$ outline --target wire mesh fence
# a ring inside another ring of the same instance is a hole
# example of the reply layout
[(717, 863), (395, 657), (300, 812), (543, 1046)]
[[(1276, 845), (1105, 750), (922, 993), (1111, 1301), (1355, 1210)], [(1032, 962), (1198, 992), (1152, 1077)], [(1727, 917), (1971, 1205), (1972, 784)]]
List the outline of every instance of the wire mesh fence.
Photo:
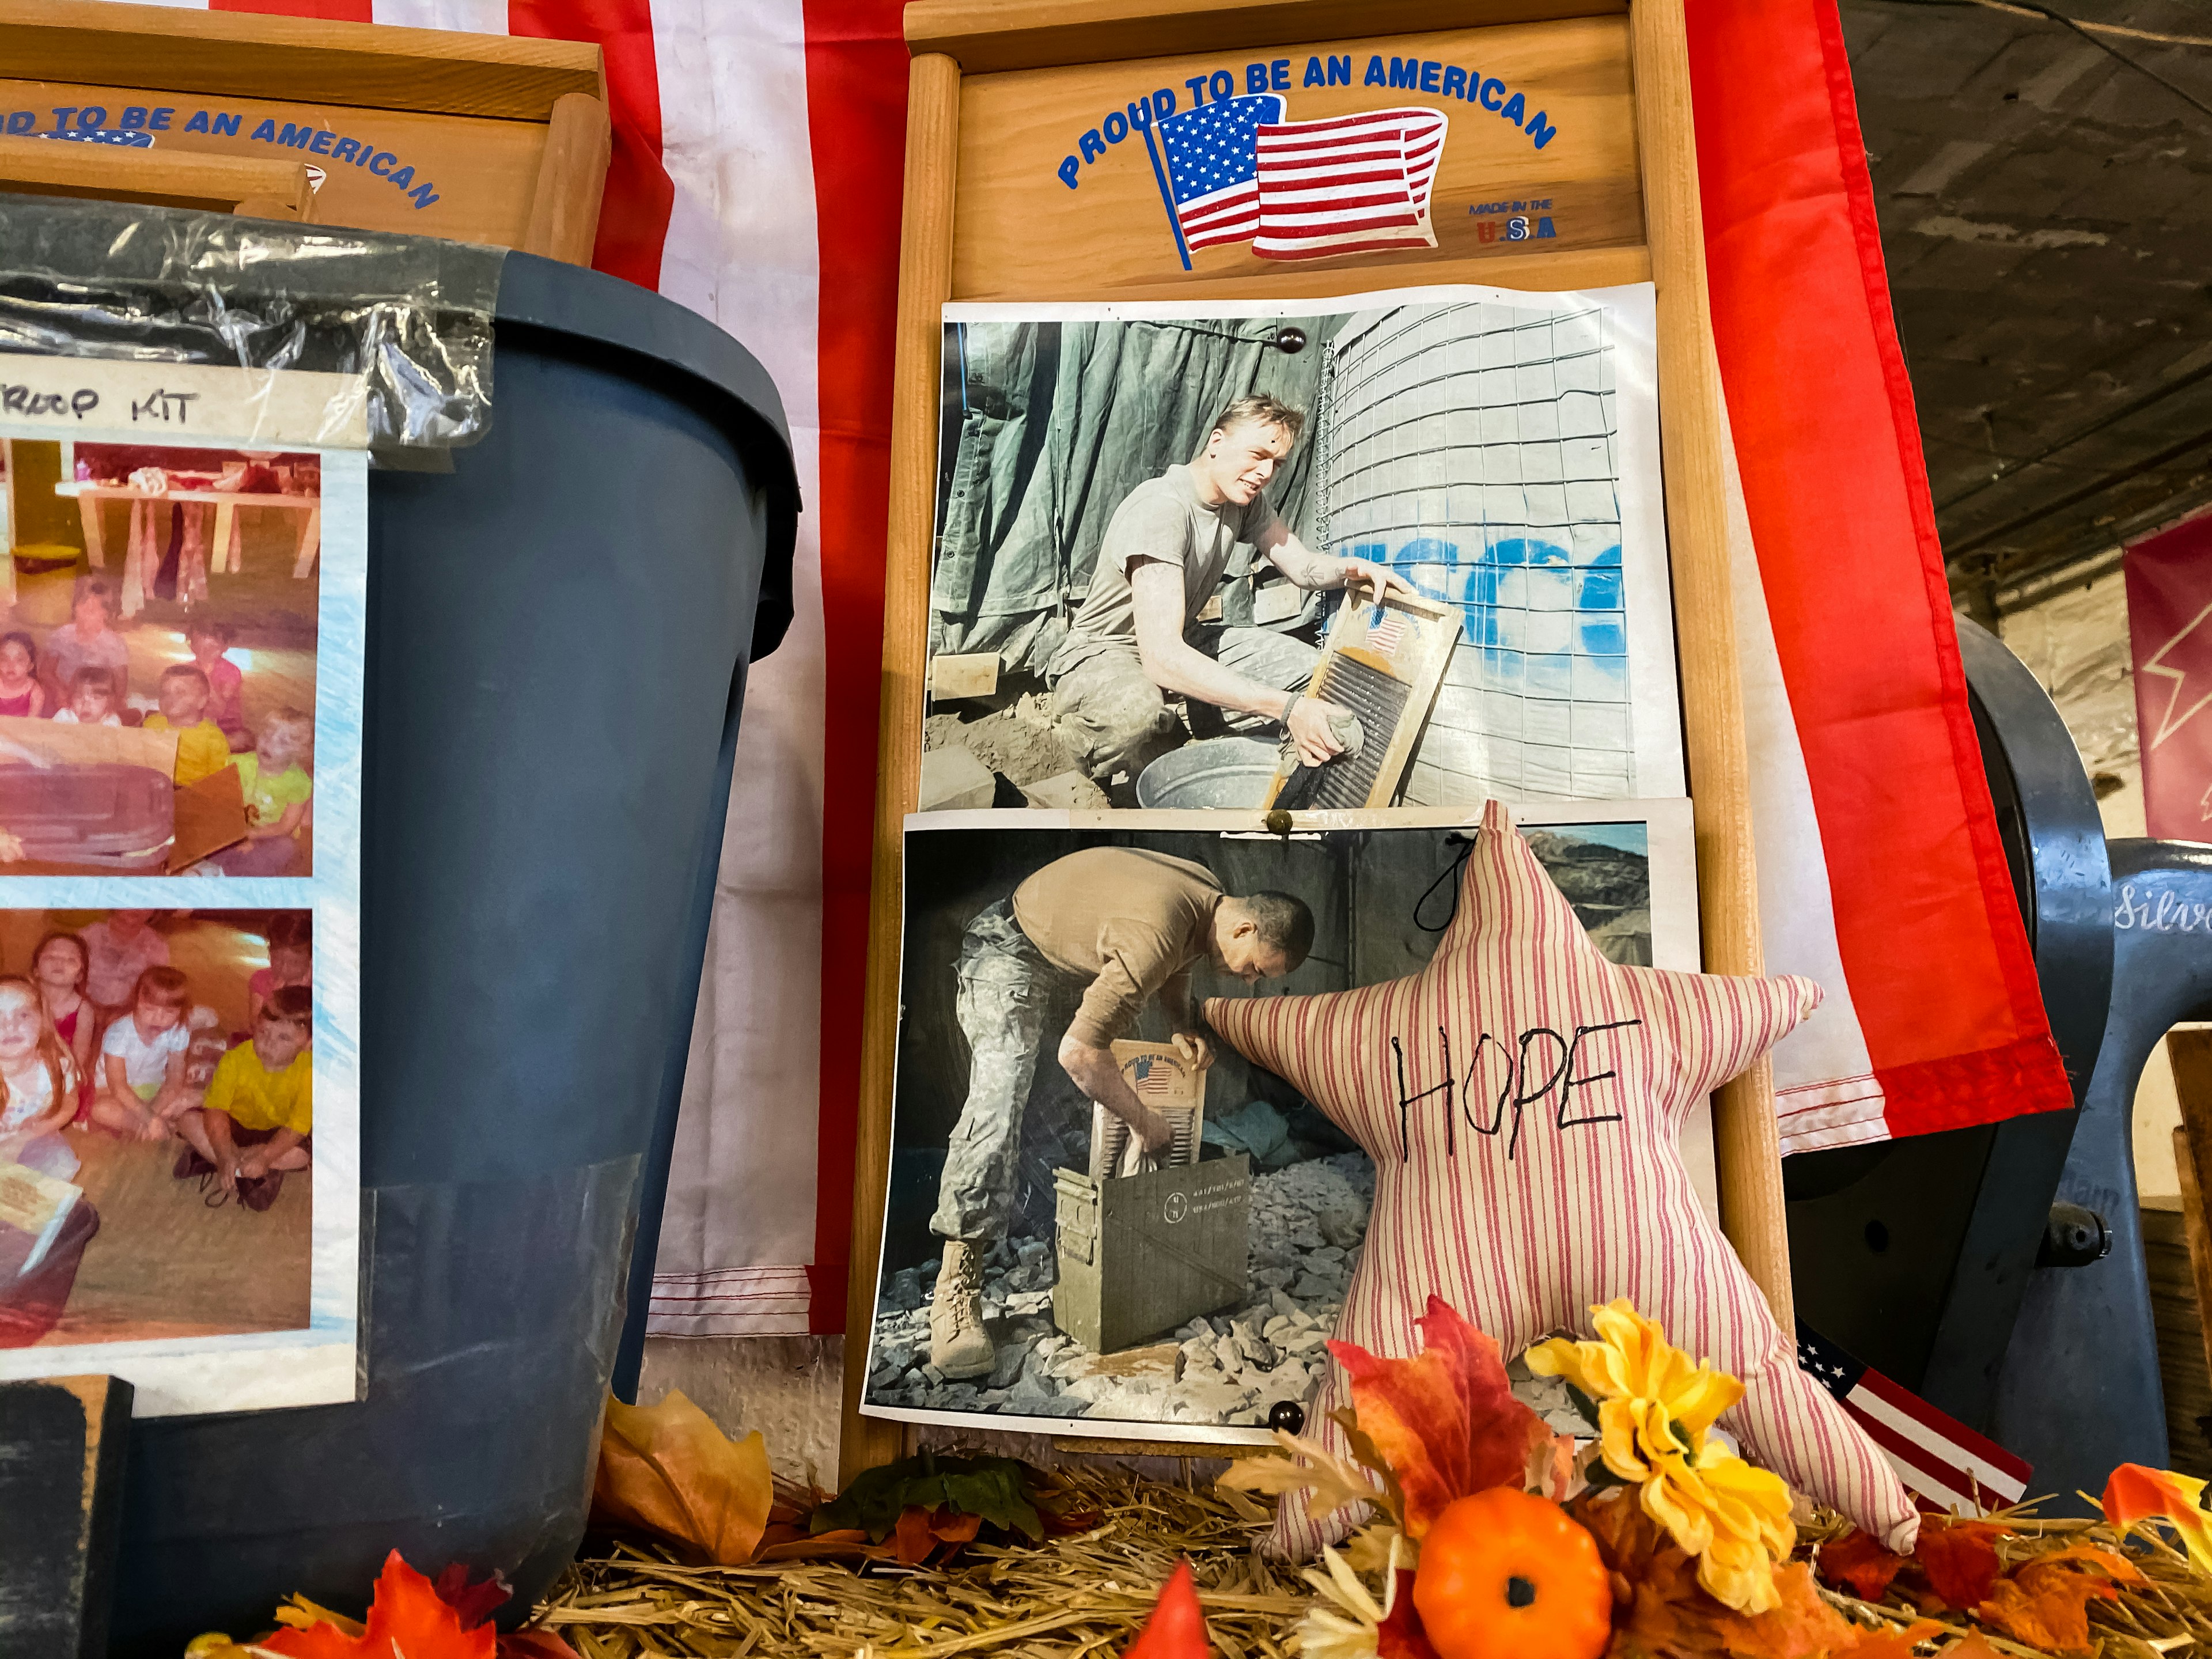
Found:
[(1334, 551), (1386, 563), (1427, 595), (1462, 608), (1464, 634), (1408, 774), (1405, 799), (1423, 805), (1477, 804), (1488, 793), (1559, 798), (1616, 798), (1635, 794), (1614, 383), (1605, 313), (1584, 301), (1558, 307), (1471, 301), (1359, 313), (1331, 342), (1321, 468), (1320, 539)]

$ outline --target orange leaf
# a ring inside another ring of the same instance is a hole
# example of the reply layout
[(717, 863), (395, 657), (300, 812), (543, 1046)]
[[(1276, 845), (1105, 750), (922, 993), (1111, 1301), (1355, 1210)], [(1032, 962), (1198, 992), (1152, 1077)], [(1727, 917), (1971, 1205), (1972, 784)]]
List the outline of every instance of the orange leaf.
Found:
[(1836, 1659), (1913, 1659), (1914, 1646), (1947, 1628), (1936, 1620), (1922, 1620), (1900, 1631), (1861, 1629), (1851, 1646), (1836, 1650)]
[(1513, 1396), (1496, 1342), (1466, 1322), (1443, 1298), (1431, 1295), (1420, 1321), (1425, 1351), (1409, 1361), (1381, 1358), (1351, 1343), (1331, 1340), (1328, 1349), (1347, 1372), (1360, 1426), (1387, 1461), (1406, 1497), (1406, 1532), (1418, 1540), (1436, 1516), (1455, 1499), (1498, 1486), (1523, 1489), (1533, 1453), (1551, 1436), (1540, 1418)]
[(2205, 1480), (2135, 1464), (2124, 1464), (2113, 1470), (2103, 1495), (2103, 1509), (2108, 1522), (2124, 1528), (2151, 1517), (2164, 1517), (2174, 1525), (2193, 1561), (2203, 1570), (2212, 1571), (2212, 1516), (2203, 1507)]
[(2090, 1600), (2116, 1599), (2118, 1592), (2109, 1583), (2075, 1568), (2078, 1559), (2071, 1550), (2024, 1564), (1996, 1585), (1994, 1595), (1974, 1609), (1977, 1617), (2026, 1645), (2063, 1652), (2092, 1652), (2086, 1607)]
[(2002, 1571), (1994, 1540), (2011, 1535), (2011, 1530), (1999, 1522), (1942, 1519), (1932, 1516), (1924, 1517), (1913, 1556), (1925, 1571), (1932, 1589), (1951, 1608), (1972, 1608), (1990, 1596)]
[(957, 1546), (970, 1541), (978, 1534), (982, 1518), (977, 1515), (960, 1513), (944, 1504), (931, 1511), (918, 1504), (909, 1504), (901, 1512), (894, 1526), (893, 1540), (896, 1559), (907, 1565), (918, 1565), (927, 1561), (940, 1542)]
[(1632, 1494), (1618, 1489), (1579, 1499), (1565, 1507), (1593, 1534), (1615, 1585), (1615, 1640), (1608, 1652), (1650, 1659), (1817, 1659), (1817, 1656), (1851, 1653), (1856, 1631), (1821, 1600), (1810, 1570), (1803, 1562), (1784, 1563), (1774, 1574), (1781, 1603), (1769, 1613), (1747, 1615), (1727, 1607), (1696, 1583), (1697, 1565), (1642, 1508)]
[(1188, 1558), (1180, 1560), (1164, 1588), (1139, 1639), (1126, 1650), (1122, 1659), (1208, 1659), (1211, 1646)]
[(1831, 1583), (1843, 1586), (1860, 1600), (1879, 1602), (1909, 1559), (1888, 1551), (1866, 1534), (1855, 1528), (1820, 1546), (1818, 1558), (1819, 1574)]
[(282, 1627), (256, 1644), (286, 1659), (389, 1659), (392, 1654), (404, 1654), (407, 1659), (495, 1659), (496, 1633), (488, 1624), (465, 1629), (459, 1613), (439, 1597), (430, 1580), (407, 1565), (395, 1549), (387, 1558), (362, 1632), (356, 1635), (332, 1623), (318, 1623), (306, 1628)]
[(734, 1443), (681, 1392), (672, 1390), (657, 1406), (641, 1409), (610, 1399), (593, 1493), (593, 1517), (600, 1522), (642, 1528), (673, 1540), (719, 1565), (750, 1562), (765, 1531), (774, 1491), (763, 1438), (757, 1431)]

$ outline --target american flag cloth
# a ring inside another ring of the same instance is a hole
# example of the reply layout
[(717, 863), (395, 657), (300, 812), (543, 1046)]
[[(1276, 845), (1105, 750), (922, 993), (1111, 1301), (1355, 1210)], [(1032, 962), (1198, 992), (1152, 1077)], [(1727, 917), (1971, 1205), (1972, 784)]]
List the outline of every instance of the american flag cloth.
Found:
[(1385, 606), (1376, 605), (1370, 608), (1364, 640), (1365, 647), (1382, 656), (1394, 655), (1405, 635), (1406, 624), (1402, 613), (1390, 611)]
[(1285, 100), (1275, 94), (1254, 94), (1217, 100), (1157, 122), (1156, 129), (1164, 153), (1167, 184), (1179, 233), (1188, 250), (1251, 239), (1261, 225), (1260, 195), (1255, 135), (1265, 125), (1281, 121)]
[(1263, 124), (1255, 135), (1259, 216), (1253, 251), (1262, 258), (1299, 258), (1397, 246), (1436, 245), (1428, 209), (1449, 121), (1441, 111), (1405, 106), (1328, 119)]
[(1907, 1487), (1953, 1513), (1972, 1516), (2019, 1502), (2026, 1492), (2031, 1465), (1945, 1414), (1811, 1329), (1801, 1320), (1797, 1325), (1799, 1366), (1820, 1382), (1870, 1437)]

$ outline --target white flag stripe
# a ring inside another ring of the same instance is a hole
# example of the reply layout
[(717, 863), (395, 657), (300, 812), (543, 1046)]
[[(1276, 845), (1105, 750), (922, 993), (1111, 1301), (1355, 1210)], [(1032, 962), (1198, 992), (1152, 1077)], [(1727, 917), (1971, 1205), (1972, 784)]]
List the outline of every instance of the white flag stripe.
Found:
[[(648, 1328), (673, 1335), (804, 1334), (809, 1317), (786, 1297), (718, 1302), (714, 1291), (732, 1271), (789, 1267), (814, 1261), (817, 1188), (823, 793), (826, 657), (817, 512), (800, 518), (793, 574), (795, 617), (782, 647), (750, 674), (707, 960), (671, 1176), (653, 1293), (665, 1307), (694, 1312), (654, 1319)], [(734, 335), (774, 376), (787, 410), (805, 501), (819, 503), (818, 313), (820, 271), (802, 0), (653, 0), (654, 51), (662, 112), (664, 163), (676, 187), (659, 286)], [(762, 1099), (805, 1103), (787, 1111), (759, 1111)]]
[(1960, 1492), (1902, 1459), (1886, 1448), (1876, 1446), (1877, 1452), (1890, 1465), (1905, 1487), (1943, 1504), (1954, 1512), (1965, 1516), (1975, 1516), (1983, 1513), (1982, 1503), (1972, 1494)]
[(1739, 666), (1742, 683), (1761, 922), (1768, 972), (1800, 974), (1820, 983), (1825, 999), (1815, 1012), (1775, 1048), (1772, 1056), (1783, 1153), (1887, 1139), (1885, 1105), (1841, 960), (1827, 862), (1801, 739), (1778, 659), (1724, 403), (1723, 456)]
[(2016, 1500), (2024, 1494), (2025, 1484), (2017, 1475), (1994, 1466), (1942, 1434), (1940, 1431), (1904, 1412), (1862, 1384), (1854, 1388), (1845, 1398), (1846, 1405), (1909, 1441), (2008, 1502)]

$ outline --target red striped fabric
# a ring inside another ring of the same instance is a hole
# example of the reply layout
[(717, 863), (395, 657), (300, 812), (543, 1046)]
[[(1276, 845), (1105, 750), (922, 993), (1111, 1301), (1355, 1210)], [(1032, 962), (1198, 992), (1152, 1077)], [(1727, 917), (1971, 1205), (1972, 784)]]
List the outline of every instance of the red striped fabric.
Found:
[(1840, 957), (1892, 1136), (1943, 1129), (2071, 1104), (2006, 865), (1972, 724), (1908, 379), (1890, 309), (1874, 203), (1834, 0), (1689, 0), (1689, 40), (1713, 326), (1759, 569), (1825, 855)]
[[(1500, 805), (1490, 803), (1462, 877), (1456, 914), (1429, 964), (1408, 978), (1333, 994), (1208, 1000), (1206, 1018), (1237, 1050), (1294, 1084), (1375, 1159), (1378, 1177), (1367, 1239), (1335, 1334), (1386, 1358), (1418, 1353), (1417, 1316), (1437, 1294), (1512, 1354), (1559, 1328), (1586, 1328), (1590, 1307), (1625, 1296), (1681, 1346), (1743, 1379), (1747, 1394), (1723, 1421), (1759, 1460), (1896, 1548), (1910, 1546), (1915, 1510), (1881, 1453), (1819, 1382), (1798, 1367), (1796, 1350), (1698, 1201), (1678, 1149), (1683, 1121), (1694, 1103), (1761, 1055), (1808, 1012), (1820, 994), (1809, 980), (1700, 975), (1614, 965), (1599, 952)], [(1334, 1366), (1307, 1420), (1342, 1449), (1330, 1413), (1346, 1402), (1342, 1374)], [(1278, 1514), (1280, 1541), (1304, 1553), (1329, 1536), (1287, 1504)]]
[(659, 287), (663, 250), (674, 199), (674, 186), (662, 164), (662, 123), (650, 0), (508, 0), (508, 33), (521, 37), (596, 41), (602, 48), (613, 131), (611, 155), (593, 256), (594, 267), (651, 289)]
[(809, 1328), (820, 1334), (843, 1331), (857, 1131), (862, 1005), (872, 862), (878, 679), (883, 635), (893, 331), (896, 306), (902, 172), (892, 161), (902, 153), (908, 59), (901, 31), (902, 0), (805, 0), (806, 54), (820, 243), (819, 398), (821, 427), (820, 495), (808, 507), (820, 517), (823, 610), (829, 619), (823, 715), (826, 754), (866, 758), (823, 769), (819, 1133)]

